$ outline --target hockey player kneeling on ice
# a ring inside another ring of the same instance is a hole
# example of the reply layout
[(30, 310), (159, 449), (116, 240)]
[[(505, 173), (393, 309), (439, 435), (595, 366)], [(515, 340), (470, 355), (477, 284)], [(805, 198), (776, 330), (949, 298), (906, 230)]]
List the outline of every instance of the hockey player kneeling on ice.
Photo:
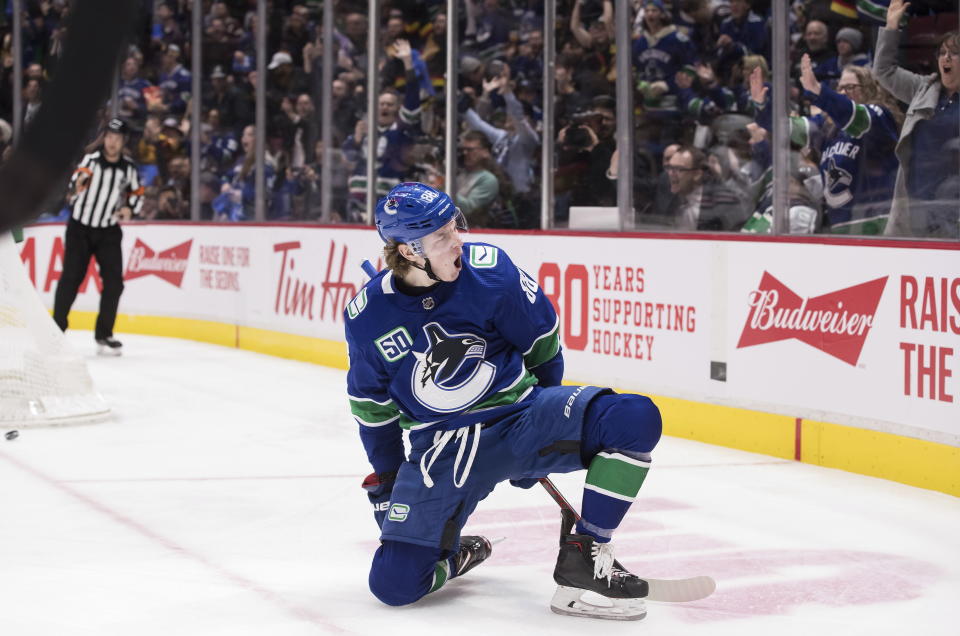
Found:
[[(660, 412), (649, 398), (592, 386), (562, 387), (563, 362), (555, 310), (534, 279), (515, 265), (503, 250), (487, 243), (464, 243), (465, 221), (449, 195), (421, 183), (402, 183), (376, 205), (376, 225), (385, 243), (386, 269), (375, 276), (346, 307), (344, 315), (349, 353), (348, 394), (373, 473), (364, 482), (382, 537), (369, 574), (370, 590), (384, 603), (397, 606), (412, 603), (489, 559), (493, 548), (487, 538), (460, 534), (471, 512), (503, 480), (527, 488), (540, 477), (587, 468), (581, 521), (566, 517), (554, 577), (559, 586), (550, 606), (557, 613), (615, 619), (643, 618), (647, 582), (615, 566), (610, 540), (639, 490), (650, 467), (650, 454), (661, 436)], [(404, 457), (402, 431), (410, 431), (410, 456)]]

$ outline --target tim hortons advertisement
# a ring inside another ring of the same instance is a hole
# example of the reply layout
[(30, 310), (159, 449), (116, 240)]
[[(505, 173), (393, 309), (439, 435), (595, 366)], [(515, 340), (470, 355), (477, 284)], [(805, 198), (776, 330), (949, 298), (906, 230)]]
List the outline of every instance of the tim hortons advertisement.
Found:
[(727, 381), (732, 396), (788, 405), (800, 416), (823, 419), (825, 412), (849, 416), (857, 424), (887, 430), (885, 423), (930, 431), (936, 440), (960, 441), (960, 251), (876, 247), (749, 244), (731, 245), (729, 253), (729, 301)]

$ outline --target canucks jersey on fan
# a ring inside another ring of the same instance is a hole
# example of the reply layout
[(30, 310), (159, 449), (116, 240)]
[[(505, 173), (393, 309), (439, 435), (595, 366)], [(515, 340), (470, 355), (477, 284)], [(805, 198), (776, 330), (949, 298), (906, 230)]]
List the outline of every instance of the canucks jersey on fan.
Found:
[[(797, 145), (816, 147), (821, 150), (820, 161), (827, 230), (835, 233), (880, 234), (888, 218), (898, 166), (898, 161), (894, 152), (898, 137), (896, 120), (888, 109), (878, 104), (860, 104), (822, 84), (819, 95), (805, 92), (812, 102), (832, 119), (834, 125), (828, 128), (825, 114), (808, 117), (790, 117), (790, 140)], [(773, 110), (764, 105), (758, 115), (756, 122), (771, 132)], [(826, 138), (821, 134), (824, 129), (834, 129), (833, 134)]]
[[(859, 104), (824, 85), (813, 103), (829, 114), (840, 130), (822, 148), (820, 167), (823, 178), (824, 196), (827, 206), (827, 218), (832, 232), (876, 234), (881, 233), (890, 208), (898, 166), (894, 150), (899, 136), (896, 122), (888, 109), (876, 104)], [(816, 123), (822, 125), (823, 116), (819, 116)]]
[(351, 364), (347, 379), (351, 410), (359, 425), (370, 462), (378, 471), (395, 469), (402, 459), (396, 448), (399, 428), (416, 430), (433, 426), (447, 430), (496, 419), (516, 410), (519, 402), (531, 397), (537, 382), (558, 385), (562, 372), (556, 312), (534, 279), (515, 265), (502, 249), (482, 243), (466, 243), (462, 251), (462, 271), (455, 282), (438, 284), (420, 297), (399, 292), (392, 271), (384, 271), (374, 277), (346, 307), (344, 315)]

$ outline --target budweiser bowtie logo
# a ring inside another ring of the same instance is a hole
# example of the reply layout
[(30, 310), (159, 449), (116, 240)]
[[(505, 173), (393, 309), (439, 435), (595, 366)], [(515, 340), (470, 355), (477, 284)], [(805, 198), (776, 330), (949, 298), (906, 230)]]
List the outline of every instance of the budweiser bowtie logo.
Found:
[(750, 312), (736, 348), (745, 347), (795, 338), (852, 365), (856, 365), (867, 336), (873, 324), (876, 311), (888, 277), (881, 278), (812, 298), (803, 299), (769, 273), (764, 272), (758, 289), (749, 295)]
[(149, 275), (154, 275), (179, 288), (184, 276), (193, 239), (163, 251), (156, 253), (147, 245), (137, 238), (129, 258), (126, 272), (124, 278), (128, 280)]

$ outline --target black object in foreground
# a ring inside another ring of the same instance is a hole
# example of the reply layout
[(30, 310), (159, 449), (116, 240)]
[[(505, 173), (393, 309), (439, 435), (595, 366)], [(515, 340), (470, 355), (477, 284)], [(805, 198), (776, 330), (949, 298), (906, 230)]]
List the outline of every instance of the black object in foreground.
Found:
[(33, 220), (53, 189), (73, 166), (91, 130), (97, 111), (108, 97), (114, 69), (118, 66), (120, 55), (131, 34), (134, 17), (140, 3), (129, 0), (79, 0), (73, 4), (63, 56), (52, 83), (44, 90), (44, 100), (36, 116), (22, 136), (9, 161), (0, 170), (0, 233)]

